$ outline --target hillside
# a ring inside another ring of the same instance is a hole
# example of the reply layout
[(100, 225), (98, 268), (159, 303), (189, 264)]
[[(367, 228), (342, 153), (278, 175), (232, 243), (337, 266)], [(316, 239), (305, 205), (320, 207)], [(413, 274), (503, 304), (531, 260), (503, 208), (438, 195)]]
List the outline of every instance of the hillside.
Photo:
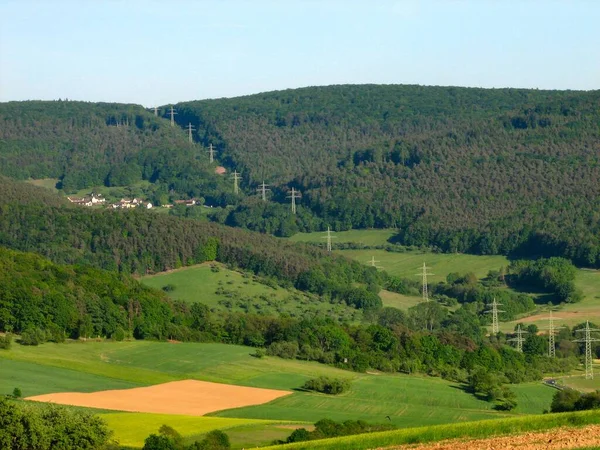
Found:
[[(284, 202), (287, 189), (293, 186), (302, 192), (300, 217), (294, 230), (313, 231), (330, 225), (335, 229), (399, 226), (399, 240), (405, 243), (435, 245), (445, 250), (491, 254), (518, 252), (532, 254), (562, 254), (575, 260), (579, 265), (600, 265), (598, 208), (600, 195), (598, 147), (600, 138), (600, 91), (583, 92), (402, 86), (349, 85), (298, 89), (227, 99), (188, 102), (177, 105), (180, 123), (196, 125), (200, 141), (215, 143), (221, 151), (219, 158), (242, 173), (248, 194), (263, 180), (272, 185), (274, 201)], [(249, 202), (227, 216), (228, 223), (274, 233), (272, 222), (285, 213), (285, 209), (269, 208)]]
[[(13, 102), (0, 104), (0, 173), (17, 178), (56, 179), (66, 193), (99, 186), (128, 186), (146, 182), (142, 192), (154, 204), (164, 204), (179, 198), (198, 197), (216, 208), (209, 217), (220, 222), (282, 236), (325, 229), (329, 225), (334, 229), (398, 227), (397, 241), (407, 244), (436, 246), (443, 250), (486, 254), (557, 255), (568, 257), (581, 266), (600, 267), (600, 220), (595, 212), (600, 206), (600, 166), (597, 152), (600, 139), (600, 91), (581, 92), (386, 85), (346, 85), (288, 90), (228, 99), (187, 102), (176, 105), (178, 127), (171, 128), (166, 118), (167, 106), (160, 109), (158, 118), (138, 105), (71, 102)], [(242, 173), (241, 194), (235, 196), (228, 177), (214, 175), (215, 163), (209, 164), (205, 147), (214, 145), (218, 163)], [(302, 192), (297, 216), (290, 216), (287, 194), (291, 186)], [(270, 185), (269, 202), (261, 202), (255, 191), (262, 180)], [(194, 144), (188, 143), (182, 127), (195, 126)]]

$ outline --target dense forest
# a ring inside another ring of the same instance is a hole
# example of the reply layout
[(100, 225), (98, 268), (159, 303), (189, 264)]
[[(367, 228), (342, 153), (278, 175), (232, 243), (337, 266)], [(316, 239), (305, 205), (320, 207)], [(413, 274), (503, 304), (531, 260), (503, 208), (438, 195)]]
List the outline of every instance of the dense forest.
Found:
[[(284, 202), (286, 190), (292, 186), (302, 191), (302, 205), (321, 220), (298, 222), (299, 230), (318, 229), (329, 223), (335, 230), (370, 227), (399, 227), (398, 240), (406, 244), (434, 245), (446, 251), (561, 256), (565, 256), (582, 265), (600, 266), (600, 217), (597, 213), (600, 206), (600, 91), (587, 92), (366, 85), (296, 89), (231, 99), (190, 102), (177, 105), (182, 123), (192, 122), (197, 128), (201, 142), (217, 142), (223, 159), (243, 173), (249, 190), (263, 179), (274, 185), (273, 199)], [(253, 204), (246, 201), (226, 218), (229, 224), (275, 232), (264, 219), (265, 211), (252, 215)], [(278, 211), (267, 211), (267, 216), (278, 215)]]
[[(300, 231), (378, 227), (398, 227), (397, 241), (407, 244), (435, 246), (445, 251), (536, 256), (564, 256), (583, 266), (600, 266), (600, 171), (598, 147), (600, 140), (600, 91), (589, 92), (406, 86), (348, 85), (297, 89), (236, 98), (189, 102), (176, 105), (178, 127), (171, 128), (165, 118), (167, 107), (160, 108), (158, 117), (138, 106), (73, 102), (15, 102), (0, 104), (0, 169), (4, 175), (19, 178), (57, 177), (65, 191), (97, 185), (128, 185), (143, 179), (152, 182), (148, 195), (155, 204), (163, 204), (175, 198), (200, 197), (216, 207), (212, 219), (226, 224), (284, 236)], [(210, 143), (217, 149), (218, 163), (242, 173), (242, 193), (234, 196), (228, 178), (216, 175), (204, 151)], [(302, 193), (297, 216), (290, 215), (286, 197), (291, 186)], [(260, 202), (255, 189), (263, 180), (270, 185), (269, 203)], [(195, 128), (193, 145), (189, 144), (182, 128), (191, 123)]]

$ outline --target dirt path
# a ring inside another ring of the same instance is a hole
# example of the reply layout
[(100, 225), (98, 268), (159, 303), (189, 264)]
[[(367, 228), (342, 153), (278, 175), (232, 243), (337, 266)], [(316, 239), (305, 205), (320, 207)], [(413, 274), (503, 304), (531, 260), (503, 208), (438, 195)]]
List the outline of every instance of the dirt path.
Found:
[(600, 425), (593, 425), (580, 428), (562, 428), (544, 432), (533, 432), (516, 435), (467, 441), (461, 439), (444, 441), (428, 444), (390, 447), (386, 447), (386, 450), (489, 450), (510, 450), (514, 449), (525, 450), (542, 450), (574, 449), (600, 445)]
[(266, 403), (283, 396), (290, 395), (289, 391), (266, 389), (222, 384), (192, 380), (184, 380), (145, 387), (121, 390), (111, 390), (88, 393), (59, 393), (36, 396), (27, 398), (27, 400), (122, 411), (190, 415), (199, 416), (212, 412), (227, 409)]

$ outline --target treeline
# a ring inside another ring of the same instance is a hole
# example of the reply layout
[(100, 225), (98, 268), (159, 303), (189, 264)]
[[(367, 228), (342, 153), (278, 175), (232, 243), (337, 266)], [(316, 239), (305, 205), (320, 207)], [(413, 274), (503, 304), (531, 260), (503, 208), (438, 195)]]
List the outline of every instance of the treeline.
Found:
[(583, 393), (569, 388), (565, 388), (558, 391), (554, 394), (551, 406), (551, 412), (563, 412), (580, 411), (592, 409), (600, 409), (600, 389), (593, 392)]

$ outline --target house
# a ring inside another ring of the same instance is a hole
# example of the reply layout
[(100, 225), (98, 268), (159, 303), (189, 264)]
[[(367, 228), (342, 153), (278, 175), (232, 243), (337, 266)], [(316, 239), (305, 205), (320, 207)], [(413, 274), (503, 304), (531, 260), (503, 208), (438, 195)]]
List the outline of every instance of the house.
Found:
[(91, 195), (91, 200), (92, 204), (98, 204), (105, 203), (105, 198), (100, 194), (97, 195), (93, 193)]
[(175, 200), (174, 204), (181, 204), (187, 206), (196, 206), (197, 204), (197, 200), (193, 198), (192, 199), (186, 200)]

